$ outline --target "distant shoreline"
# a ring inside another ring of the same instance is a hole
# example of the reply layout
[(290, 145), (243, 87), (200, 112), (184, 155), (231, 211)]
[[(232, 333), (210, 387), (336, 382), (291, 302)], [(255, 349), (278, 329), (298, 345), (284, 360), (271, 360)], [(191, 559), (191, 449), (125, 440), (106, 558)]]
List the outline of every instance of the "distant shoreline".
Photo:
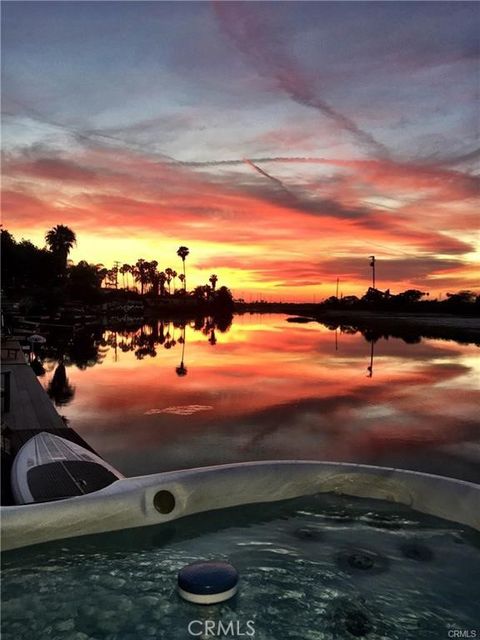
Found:
[(123, 296), (106, 304), (96, 305), (68, 302), (58, 314), (43, 314), (15, 311), (15, 304), (4, 305), (6, 323), (14, 325), (27, 323), (31, 331), (44, 325), (61, 326), (108, 324), (138, 323), (150, 319), (183, 319), (205, 316), (216, 318), (225, 325), (233, 315), (258, 314), (280, 314), (289, 316), (288, 321), (292, 323), (320, 322), (332, 329), (360, 331), (375, 340), (382, 336), (398, 337), (407, 341), (415, 341), (422, 337), (443, 339), (480, 344), (480, 317), (478, 304), (472, 304), (465, 307), (449, 307), (442, 303), (421, 302), (404, 308), (383, 306), (375, 309), (372, 305), (354, 308), (333, 306), (323, 303), (275, 303), (263, 301), (250, 303), (234, 301), (228, 306), (213, 304), (206, 301), (187, 300), (163, 301), (158, 304), (147, 304), (137, 296), (133, 299)]
[(369, 331), (373, 334), (384, 334), (404, 338), (409, 336), (453, 340), (461, 342), (473, 342), (480, 345), (480, 317), (473, 315), (461, 315), (434, 313), (429, 314), (416, 311), (378, 311), (334, 309), (319, 309), (318, 305), (280, 304), (269, 304), (255, 305), (245, 305), (240, 309), (235, 309), (236, 313), (276, 313), (287, 314), (291, 316), (288, 320), (293, 323), (318, 322), (333, 328), (353, 328), (363, 331)]

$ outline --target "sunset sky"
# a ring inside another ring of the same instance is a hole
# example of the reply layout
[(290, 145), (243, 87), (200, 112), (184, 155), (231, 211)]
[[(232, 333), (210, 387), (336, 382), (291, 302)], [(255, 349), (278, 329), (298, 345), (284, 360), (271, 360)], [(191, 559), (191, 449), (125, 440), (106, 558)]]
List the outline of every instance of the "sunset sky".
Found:
[(2, 3), (3, 226), (19, 238), (23, 236), (43, 247), (45, 230), (56, 224), (67, 224), (77, 232), (78, 244), (70, 257), (112, 266), (113, 261), (157, 260), (161, 267), (181, 268), (175, 251), (180, 244), (189, 246), (189, 286), (203, 283), (213, 271), (238, 296), (307, 301), (334, 294), (337, 276), (342, 294), (361, 294), (371, 282), (368, 255), (377, 256), (377, 286), (395, 292), (412, 286), (436, 294), (465, 288), (478, 289), (480, 235), (478, 230), (479, 88), (479, 3), (447, 2), (332, 3), (328, 2), (39, 2)]

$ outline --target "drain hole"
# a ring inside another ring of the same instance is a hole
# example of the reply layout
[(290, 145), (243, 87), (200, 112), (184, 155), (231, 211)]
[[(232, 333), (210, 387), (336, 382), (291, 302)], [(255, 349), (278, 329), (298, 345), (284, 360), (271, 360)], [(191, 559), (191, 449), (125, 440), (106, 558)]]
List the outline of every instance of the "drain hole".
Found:
[(170, 491), (162, 490), (156, 493), (153, 500), (153, 505), (157, 511), (163, 514), (169, 514), (174, 510), (175, 506), (175, 499), (173, 495)]
[(372, 609), (364, 597), (352, 593), (348, 596), (333, 599), (328, 606), (325, 619), (327, 635), (342, 640), (347, 640), (353, 638), (371, 637), (386, 638), (391, 636), (385, 632), (381, 614), (377, 609)]
[(348, 557), (347, 561), (350, 566), (356, 569), (362, 570), (366, 570), (370, 569), (374, 566), (375, 562), (373, 557), (368, 554), (364, 553), (354, 553)]
[(345, 550), (338, 555), (336, 559), (339, 566), (348, 572), (352, 572), (352, 570), (359, 573), (365, 572), (374, 573), (380, 573), (387, 570), (389, 564), (387, 559), (379, 554), (369, 550), (360, 548), (351, 548)]
[(361, 611), (349, 611), (345, 616), (344, 622), (345, 628), (353, 637), (363, 637), (372, 632), (373, 626), (366, 614)]
[(407, 558), (412, 559), (418, 561), (422, 561), (427, 562), (433, 559), (434, 555), (430, 548), (420, 543), (408, 543), (401, 546), (401, 551), (403, 555)]

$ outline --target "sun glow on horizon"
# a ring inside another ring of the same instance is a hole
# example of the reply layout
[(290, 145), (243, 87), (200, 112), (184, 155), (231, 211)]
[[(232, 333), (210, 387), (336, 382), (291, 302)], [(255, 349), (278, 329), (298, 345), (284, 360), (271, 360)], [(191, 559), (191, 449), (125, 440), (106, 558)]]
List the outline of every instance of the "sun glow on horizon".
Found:
[[(472, 11), (460, 3), (429, 8), (418, 2), (408, 6), (419, 26), (393, 41), (386, 26), (404, 19), (402, 6), (349, 3), (286, 3), (177, 3), (173, 12), (161, 3), (126, 3), (73, 3), (65, 13), (57, 3), (41, 3), (42, 12), (29, 3), (7, 3), (4, 8), (4, 146), (2, 206), (5, 228), (18, 239), (24, 237), (43, 247), (45, 231), (58, 223), (71, 227), (79, 239), (69, 258), (112, 267), (114, 261), (131, 264), (142, 258), (179, 270), (178, 245), (190, 247), (187, 263), (189, 288), (205, 283), (212, 272), (240, 298), (311, 302), (335, 294), (338, 277), (342, 295), (361, 295), (372, 282), (367, 257), (376, 255), (378, 287), (396, 292), (413, 287), (434, 295), (461, 289), (478, 289), (479, 248), (477, 202), (480, 184), (474, 168), (479, 154), (472, 130), (477, 105), (472, 91), (477, 71), (471, 52), (478, 41)], [(338, 42), (338, 28), (351, 30), (351, 40)], [(146, 54), (138, 61), (125, 53), (141, 50)], [(184, 28), (191, 29), (192, 37), (184, 41)]]

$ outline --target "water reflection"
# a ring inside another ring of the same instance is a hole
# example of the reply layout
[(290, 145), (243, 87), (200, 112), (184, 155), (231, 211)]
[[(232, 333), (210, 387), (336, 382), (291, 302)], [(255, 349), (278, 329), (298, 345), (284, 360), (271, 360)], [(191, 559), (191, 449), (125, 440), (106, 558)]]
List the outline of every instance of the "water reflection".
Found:
[(185, 376), (188, 372), (186, 367), (184, 363), (185, 359), (186, 332), (185, 326), (184, 325), (181, 337), (180, 336), (179, 341), (182, 345), (181, 360), (180, 365), (176, 367), (175, 371), (178, 376)]
[(64, 362), (62, 361), (58, 363), (58, 364), (49, 383), (48, 382), (47, 392), (50, 397), (56, 406), (61, 407), (68, 405), (73, 400), (75, 393), (75, 387), (71, 385), (68, 379)]
[(367, 368), (367, 377), (372, 378), (373, 376), (374, 355), (375, 340), (371, 340), (370, 360), (370, 364)]
[(132, 351), (138, 360), (142, 360), (147, 357), (155, 358), (158, 353), (157, 348), (171, 349), (178, 344), (182, 345), (181, 363), (177, 369), (185, 372), (178, 375), (185, 375), (186, 369), (184, 364), (185, 356), (186, 330), (187, 325), (195, 331), (200, 332), (207, 337), (208, 344), (215, 346), (217, 342), (216, 329), (224, 333), (228, 331), (232, 322), (232, 316), (226, 317), (199, 317), (189, 322), (182, 320), (172, 321), (154, 320), (147, 324), (142, 324), (138, 329), (132, 330), (132, 328), (122, 331), (106, 331), (105, 343), (114, 349), (117, 356), (117, 347), (124, 353)]
[[(410, 333), (403, 339), (347, 326), (323, 326), (317, 323), (297, 325), (287, 323), (284, 316), (237, 316), (233, 323), (211, 318), (160, 320), (137, 326), (86, 329), (79, 335), (49, 343), (50, 352), (45, 354), (43, 384), (51, 390), (54, 375), (59, 396), (71, 425), (105, 457), (128, 476), (172, 469), (245, 460), (286, 458), (357, 461), (417, 469), (479, 480), (480, 427), (478, 421), (478, 349), (475, 345), (421, 338)], [(76, 393), (68, 398), (70, 388)]]
[[(53, 366), (58, 363), (58, 381), (65, 374), (62, 367), (75, 365), (78, 369), (83, 370), (103, 363), (108, 352), (113, 351), (113, 362), (119, 362), (119, 352), (125, 354), (132, 352), (137, 360), (157, 357), (160, 347), (169, 350), (181, 344), (180, 364), (174, 368), (178, 376), (187, 375), (187, 368), (185, 364), (186, 327), (204, 335), (211, 346), (215, 346), (218, 340), (216, 332), (227, 333), (231, 327), (233, 315), (217, 316), (198, 317), (191, 320), (153, 320), (149, 322), (130, 323), (123, 327), (106, 328), (102, 326), (80, 328), (68, 333), (59, 328), (49, 332), (48, 342), (32, 360), (30, 364), (38, 377), (45, 374), (45, 364)], [(49, 384), (49, 390), (53, 384), (52, 399), (61, 383), (53, 379)], [(67, 396), (62, 404), (68, 404)]]

